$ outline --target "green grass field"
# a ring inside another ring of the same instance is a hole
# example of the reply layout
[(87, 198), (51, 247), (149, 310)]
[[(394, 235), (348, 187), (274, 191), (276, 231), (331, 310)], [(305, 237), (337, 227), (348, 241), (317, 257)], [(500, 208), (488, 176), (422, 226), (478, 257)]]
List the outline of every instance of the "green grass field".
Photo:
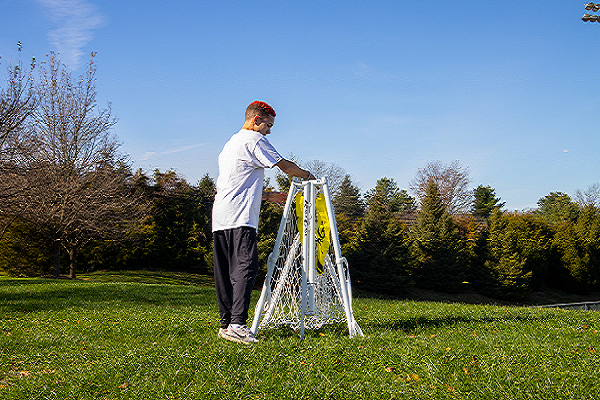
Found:
[(0, 277), (0, 399), (390, 399), (597, 399), (600, 395), (600, 383), (596, 374), (600, 369), (600, 313), (593, 311), (571, 311), (487, 305), (387, 300), (361, 296), (354, 301), (355, 315), (365, 334), (364, 338), (348, 338), (346, 326), (336, 325), (317, 331), (308, 331), (306, 339), (301, 342), (297, 332), (286, 329), (259, 331), (259, 344), (246, 346), (217, 339), (218, 316), (214, 290), (209, 286), (200, 286), (204, 278), (186, 274), (108, 273), (81, 276), (86, 280), (23, 279)]

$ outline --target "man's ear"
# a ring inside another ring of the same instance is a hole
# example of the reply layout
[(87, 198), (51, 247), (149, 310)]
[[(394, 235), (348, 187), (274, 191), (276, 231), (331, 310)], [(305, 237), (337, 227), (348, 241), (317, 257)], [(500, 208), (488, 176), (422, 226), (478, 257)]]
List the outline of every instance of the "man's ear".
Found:
[(254, 124), (256, 125), (260, 125), (259, 121), (260, 119), (260, 117), (259, 116), (255, 116), (254, 119)]

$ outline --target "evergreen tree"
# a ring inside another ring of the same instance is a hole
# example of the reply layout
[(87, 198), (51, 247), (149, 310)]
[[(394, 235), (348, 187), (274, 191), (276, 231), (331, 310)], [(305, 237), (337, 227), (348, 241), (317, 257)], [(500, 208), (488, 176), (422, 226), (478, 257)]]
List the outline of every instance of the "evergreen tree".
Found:
[(335, 194), (332, 200), (334, 208), (336, 214), (342, 214), (352, 219), (361, 218), (364, 214), (364, 208), (360, 193), (360, 189), (353, 184), (349, 175), (346, 175), (340, 186), (339, 192)]
[(555, 225), (569, 221), (574, 222), (577, 218), (579, 208), (577, 204), (573, 202), (569, 195), (561, 192), (551, 192), (550, 194), (540, 199), (537, 204), (539, 208), (533, 212), (535, 215), (551, 225)]
[(97, 241), (87, 248), (82, 256), (93, 269), (110, 269), (114, 268), (191, 270), (198, 273), (207, 273), (212, 263), (212, 250), (211, 213), (215, 187), (213, 180), (206, 174), (196, 186), (191, 185), (174, 171), (163, 172), (155, 170), (152, 179), (144, 176), (138, 179), (138, 190), (144, 193), (151, 205), (150, 214), (137, 229), (129, 232), (126, 240), (116, 241), (107, 240)]
[(422, 202), (422, 207), (417, 217), (417, 221), (411, 232), (412, 245), (411, 250), (415, 265), (415, 278), (417, 285), (426, 288), (451, 292), (460, 291), (467, 267), (463, 241), (461, 237), (457, 226), (452, 217), (447, 211), (441, 200), (438, 188), (434, 181), (430, 180), (425, 196)]
[(473, 205), (471, 210), (474, 215), (482, 217), (487, 218), (491, 215), (492, 211), (496, 208), (502, 208), (505, 204), (505, 202), (500, 203), (501, 198), (496, 198), (495, 190), (492, 187), (488, 186), (479, 185), (474, 191), (474, 200)]
[(496, 207), (489, 219), (489, 230), (486, 242), (485, 260), (483, 266), (486, 277), (480, 286), (495, 297), (511, 299), (522, 299), (534, 288), (545, 283), (548, 270), (551, 239), (551, 232), (546, 224), (535, 218), (531, 214), (503, 213)]
[(379, 180), (376, 188), (370, 191), (368, 210), (363, 218), (360, 230), (343, 250), (349, 262), (353, 279), (359, 286), (380, 293), (384, 293), (396, 296), (404, 295), (412, 283), (411, 279), (408, 231), (405, 225), (393, 211), (389, 204), (391, 198), (390, 193), (394, 193), (395, 183), (390, 179)]
[(583, 208), (580, 212), (576, 222), (565, 222), (555, 227), (553, 246), (557, 252), (560, 260), (552, 274), (553, 284), (567, 290), (586, 291), (597, 285), (600, 277), (600, 214), (598, 209), (592, 205)]
[(397, 212), (412, 211), (416, 211), (417, 207), (416, 199), (408, 194), (408, 193), (405, 189), (401, 189), (397, 196), (393, 199), (392, 204), (392, 209)]
[(383, 293), (395, 296), (403, 296), (412, 285), (411, 279), (408, 231), (405, 225), (397, 216), (381, 207), (371, 207), (366, 214), (359, 232), (343, 250), (350, 265), (353, 281), (359, 286), (378, 293)]
[(361, 221), (365, 213), (365, 209), (361, 197), (359, 188), (354, 185), (351, 180), (349, 175), (346, 175), (343, 180), (337, 193), (334, 195), (332, 200), (335, 212), (339, 238), (343, 250), (351, 242), (360, 229)]
[(407, 191), (398, 187), (397, 184), (393, 178), (384, 177), (378, 180), (375, 187), (367, 192), (366, 197), (368, 207), (385, 207), (388, 211), (398, 213), (404, 211), (411, 211), (416, 209), (416, 203), (415, 199), (408, 195)]
[(152, 213), (153, 221), (152, 240), (146, 244), (149, 255), (147, 262), (153, 267), (178, 269), (197, 268), (205, 272), (207, 265), (206, 257), (210, 250), (210, 245), (212, 238), (210, 231), (210, 212), (212, 205), (213, 195), (210, 182), (204, 182), (205, 187), (201, 189), (191, 185), (173, 171), (161, 172), (156, 170), (154, 174), (154, 209)]
[(518, 248), (517, 237), (509, 225), (509, 218), (496, 209), (490, 217), (487, 245), (488, 252), (484, 266), (489, 278), (487, 287), (493, 296), (502, 298), (517, 299), (523, 298), (530, 291), (532, 272), (527, 270), (526, 265), (526, 260), (520, 252)]
[(15, 276), (48, 276), (52, 274), (53, 256), (52, 250), (54, 243), (41, 233), (35, 227), (20, 220), (16, 220), (9, 226), (0, 242), (0, 271)]

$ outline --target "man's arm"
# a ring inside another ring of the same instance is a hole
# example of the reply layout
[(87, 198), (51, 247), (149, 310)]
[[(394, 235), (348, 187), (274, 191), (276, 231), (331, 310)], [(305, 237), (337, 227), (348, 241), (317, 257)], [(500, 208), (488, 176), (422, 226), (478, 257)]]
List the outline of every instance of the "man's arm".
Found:
[(299, 167), (293, 162), (285, 159), (281, 159), (276, 165), (278, 167), (285, 173), (292, 176), (304, 179), (316, 179), (310, 172)]
[[(285, 173), (289, 175), (304, 179), (317, 179), (310, 172), (299, 167), (293, 162), (285, 159), (281, 159), (276, 165), (278, 167)], [(264, 192), (262, 196), (262, 201), (268, 201), (284, 205), (286, 201), (287, 197), (287, 193), (277, 192)]]

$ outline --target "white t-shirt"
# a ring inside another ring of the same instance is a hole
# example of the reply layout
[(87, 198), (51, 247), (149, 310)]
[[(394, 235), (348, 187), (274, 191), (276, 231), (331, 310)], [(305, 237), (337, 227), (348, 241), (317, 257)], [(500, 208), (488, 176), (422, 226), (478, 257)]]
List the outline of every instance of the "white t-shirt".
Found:
[(267, 138), (258, 132), (242, 129), (231, 137), (224, 147), (218, 158), (219, 170), (219, 176), (216, 183), (217, 191), (213, 207), (212, 220), (212, 232), (246, 226), (257, 229), (260, 211), (264, 176), (264, 168), (271, 168), (283, 158), (270, 143)]

